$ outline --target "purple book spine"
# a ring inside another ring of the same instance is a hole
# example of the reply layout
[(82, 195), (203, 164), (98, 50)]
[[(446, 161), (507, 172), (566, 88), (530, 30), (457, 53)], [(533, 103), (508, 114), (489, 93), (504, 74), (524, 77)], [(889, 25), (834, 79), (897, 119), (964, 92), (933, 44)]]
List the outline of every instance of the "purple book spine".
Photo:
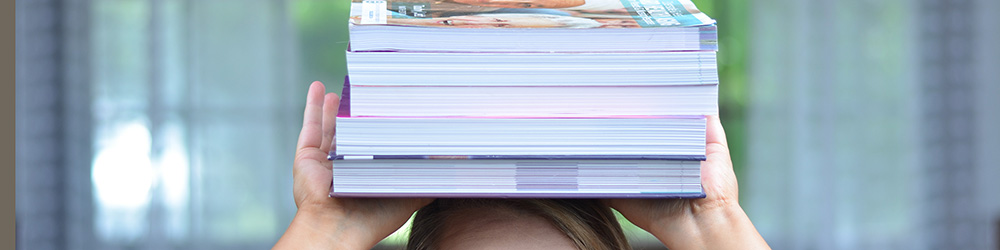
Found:
[(677, 193), (573, 193), (560, 193), (556, 192), (546, 193), (534, 193), (530, 192), (518, 193), (361, 193), (335, 192), (331, 190), (329, 197), (360, 198), (587, 198), (591, 199), (598, 198), (651, 198), (664, 199), (668, 198), (675, 199), (683, 199), (706, 198), (705, 192)]
[(353, 159), (345, 159), (353, 156), (333, 155), (328, 156), (328, 160), (391, 160), (414, 159), (439, 160), (667, 160), (690, 161), (702, 161), (706, 160), (705, 155), (383, 155), (357, 156)]
[[(345, 76), (342, 92), (340, 98), (340, 102), (337, 117), (350, 117), (351, 115), (350, 85), (349, 76)], [(329, 160), (333, 160), (337, 157), (335, 150), (331, 150), (328, 154), (327, 159)], [(336, 140), (330, 143), (334, 144), (331, 148), (335, 148)]]
[(349, 76), (345, 76), (338, 112), (338, 117), (351, 117), (350, 85)]

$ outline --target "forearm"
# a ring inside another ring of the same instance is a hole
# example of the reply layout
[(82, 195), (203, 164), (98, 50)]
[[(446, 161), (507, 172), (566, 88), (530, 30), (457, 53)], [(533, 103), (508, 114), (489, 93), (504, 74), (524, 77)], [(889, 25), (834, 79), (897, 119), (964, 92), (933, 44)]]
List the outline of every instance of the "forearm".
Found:
[(689, 249), (770, 249), (757, 231), (741, 207), (736, 205), (717, 208), (696, 214), (690, 213), (674, 217), (674, 221), (665, 221), (653, 226), (651, 233), (670, 249), (684, 250)]
[(273, 248), (276, 249), (369, 249), (377, 243), (379, 239), (372, 239), (371, 234), (362, 228), (357, 224), (351, 223), (340, 216), (329, 214), (316, 214), (300, 211), (296, 215), (289, 227)]

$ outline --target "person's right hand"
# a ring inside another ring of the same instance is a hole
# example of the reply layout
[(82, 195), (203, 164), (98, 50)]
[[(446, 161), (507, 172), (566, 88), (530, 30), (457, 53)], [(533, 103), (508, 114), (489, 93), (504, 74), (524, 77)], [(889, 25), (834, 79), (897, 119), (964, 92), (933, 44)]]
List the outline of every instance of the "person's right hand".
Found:
[(706, 197), (699, 199), (605, 199), (605, 203), (620, 212), (624, 217), (637, 226), (653, 234), (670, 249), (764, 249), (769, 247), (756, 230), (738, 203), (738, 186), (723, 127), (717, 115), (712, 115), (707, 118), (706, 159), (701, 165), (701, 178)]
[(333, 145), (336, 117), (339, 106), (339, 97), (334, 93), (325, 94), (325, 88), (321, 82), (313, 82), (309, 89), (302, 128), (299, 138), (293, 169), (294, 184), (293, 189), (294, 199), (298, 210), (291, 224), (274, 248), (281, 249), (369, 249), (402, 226), (416, 210), (430, 203), (434, 199), (395, 199), (333, 198), (329, 196), (332, 179), (332, 164), (327, 158), (328, 153)]

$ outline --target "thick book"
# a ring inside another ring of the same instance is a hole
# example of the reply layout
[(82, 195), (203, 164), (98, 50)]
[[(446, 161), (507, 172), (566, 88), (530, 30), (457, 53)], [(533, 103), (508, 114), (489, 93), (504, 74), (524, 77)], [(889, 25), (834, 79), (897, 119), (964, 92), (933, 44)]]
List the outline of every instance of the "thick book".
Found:
[(703, 116), (695, 117), (652, 117), (572, 118), (505, 118), (473, 117), (445, 118), (413, 117), (337, 117), (336, 158), (372, 159), (387, 156), (461, 155), (478, 156), (489, 156), (500, 159), (504, 156), (516, 158), (528, 156), (559, 156), (607, 158), (647, 158), (655, 156), (665, 159), (690, 160), (703, 160), (705, 156), (705, 130), (706, 122)]
[(398, 117), (357, 116), (350, 101), (358, 96), (346, 81), (337, 121), (335, 149), (330, 155), (333, 165), (333, 182), (330, 195), (334, 197), (415, 197), (574, 198), (699, 198), (705, 196), (700, 183), (700, 161), (705, 160), (705, 116), (610, 116), (543, 118), (539, 117)]
[(567, 52), (598, 51), (609, 52), (717, 50), (717, 33), (714, 20), (702, 13), (688, 0), (589, 0), (561, 1), (556, 5), (547, 5), (541, 1), (532, 2), (457, 0), (353, 0), (351, 8), (349, 51), (439, 51), (462, 52)]
[(391, 160), (353, 159), (334, 161), (333, 183), (330, 195), (334, 197), (424, 197), (447, 198), (465, 197), (522, 198), (698, 198), (705, 197), (700, 180), (700, 161), (648, 160), (576, 160), (572, 159), (520, 160), (472, 160), (450, 159), (442, 157), (422, 160)]
[[(471, 156), (465, 159), (535, 159), (569, 157), (577, 159), (648, 159), (703, 160), (705, 153), (706, 120), (704, 115), (682, 115), (668, 116), (646, 115), (605, 115), (601, 113), (578, 112), (572, 117), (505, 116), (499, 115), (477, 116), (369, 116), (359, 115), (352, 100), (359, 97), (355, 89), (351, 88), (350, 79), (345, 79), (336, 128), (335, 152), (331, 152), (331, 159), (421, 159), (425, 156)], [(529, 103), (542, 103), (550, 100), (539, 99)], [(476, 100), (470, 100), (466, 105), (475, 106)], [(555, 96), (567, 95), (565, 93), (551, 93)]]
[(357, 94), (349, 100), (354, 116), (503, 116), (528, 117), (627, 116), (705, 115), (717, 113), (718, 78), (715, 51), (691, 51), (687, 52), (615, 53), (454, 53), (382, 52), (348, 52), (347, 57), (351, 84), (345, 87)]

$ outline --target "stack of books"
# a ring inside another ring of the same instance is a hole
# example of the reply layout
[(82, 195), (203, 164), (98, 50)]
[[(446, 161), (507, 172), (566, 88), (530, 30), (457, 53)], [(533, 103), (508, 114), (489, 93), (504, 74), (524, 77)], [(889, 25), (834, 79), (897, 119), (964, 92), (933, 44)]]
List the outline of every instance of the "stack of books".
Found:
[(514, 2), (457, 0), (356, 0), (352, 4), (349, 50), (347, 56), (349, 80), (345, 80), (340, 113), (337, 121), (331, 197), (542, 197), (546, 198), (705, 197), (700, 183), (700, 161), (705, 159), (706, 115), (717, 114), (716, 28), (713, 21), (687, 0), (593, 0), (561, 1), (539, 0)]

